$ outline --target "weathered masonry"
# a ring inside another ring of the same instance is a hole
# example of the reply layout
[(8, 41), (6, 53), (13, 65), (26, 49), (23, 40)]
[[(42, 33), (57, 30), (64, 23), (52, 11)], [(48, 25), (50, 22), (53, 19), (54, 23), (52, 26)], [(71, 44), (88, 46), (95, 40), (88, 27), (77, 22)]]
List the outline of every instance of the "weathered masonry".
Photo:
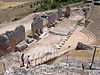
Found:
[(11, 50), (16, 51), (16, 45), (23, 41), (24, 39), (25, 41), (25, 27), (21, 25), (22, 26), (16, 27), (16, 29), (12, 31), (7, 31), (6, 34), (8, 36), (10, 47), (11, 45)]
[(47, 26), (48, 28), (56, 26), (55, 25), (55, 20), (57, 20), (58, 16), (57, 17), (57, 13), (48, 13), (48, 21)]
[(36, 18), (34, 18), (32, 23), (31, 24), (32, 35), (34, 39), (35, 37), (36, 36), (40, 36), (43, 32), (43, 20), (40, 16), (36, 16)]
[(4, 34), (0, 35), (0, 56), (1, 56), (5, 54), (10, 52), (11, 48), (10, 49), (9, 41), (7, 35), (2, 35)]
[(67, 6), (66, 9), (65, 13), (65, 17), (67, 17), (67, 19), (70, 15), (70, 11), (71, 11), (69, 6)]
[(16, 27), (16, 29), (11, 31), (7, 31), (6, 33), (0, 35), (0, 55), (7, 54), (7, 53), (17, 51), (17, 50), (16, 46), (20, 43), (25, 40), (25, 27), (21, 25), (22, 26)]
[(62, 18), (63, 14), (62, 7), (58, 7), (58, 20), (60, 20)]

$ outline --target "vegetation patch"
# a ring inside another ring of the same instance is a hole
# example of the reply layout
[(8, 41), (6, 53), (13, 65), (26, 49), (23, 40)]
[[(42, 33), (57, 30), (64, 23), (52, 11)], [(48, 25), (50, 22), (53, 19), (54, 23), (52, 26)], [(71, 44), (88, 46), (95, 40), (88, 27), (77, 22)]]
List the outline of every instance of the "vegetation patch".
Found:
[(20, 19), (21, 18), (15, 18), (11, 21), (16, 21)]

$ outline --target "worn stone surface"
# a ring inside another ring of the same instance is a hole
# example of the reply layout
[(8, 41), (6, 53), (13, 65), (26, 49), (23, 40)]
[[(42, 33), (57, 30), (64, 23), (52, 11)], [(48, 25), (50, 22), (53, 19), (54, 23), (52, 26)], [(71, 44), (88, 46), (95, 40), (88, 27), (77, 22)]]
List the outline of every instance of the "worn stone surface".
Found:
[(31, 22), (31, 27), (33, 39), (35, 36), (36, 33), (38, 37), (39, 36), (43, 33), (43, 20), (40, 16), (36, 16), (33, 20), (32, 24)]

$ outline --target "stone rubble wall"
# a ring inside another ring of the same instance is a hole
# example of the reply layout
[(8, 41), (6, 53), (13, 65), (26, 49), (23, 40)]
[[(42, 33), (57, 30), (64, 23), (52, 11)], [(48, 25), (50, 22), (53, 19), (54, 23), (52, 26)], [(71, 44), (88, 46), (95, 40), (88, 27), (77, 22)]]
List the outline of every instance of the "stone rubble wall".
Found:
[(65, 17), (69, 18), (68, 17), (70, 16), (70, 12), (71, 10), (69, 6), (67, 6), (66, 9), (65, 13)]
[(7, 35), (2, 35), (4, 34), (0, 35), (0, 56), (4, 55), (5, 54), (11, 50), (9, 42)]
[(71, 10), (69, 6), (67, 6), (65, 11), (64, 12), (62, 7), (59, 7), (57, 12), (49, 13), (48, 14), (48, 21), (47, 25), (50, 29), (50, 27), (54, 27), (56, 23), (54, 22), (57, 20), (62, 21), (62, 17), (67, 17), (68, 18), (69, 17), (71, 12), (70, 13)]
[(6, 32), (6, 34), (8, 37), (9, 41), (12, 51), (18, 51), (16, 49), (16, 45), (25, 40), (25, 27), (21, 25), (22, 26), (16, 27), (16, 29), (15, 30)]
[(17, 51), (16, 49), (16, 45), (17, 45), (21, 42), (25, 40), (25, 27), (21, 25), (22, 26), (16, 27), (16, 29), (11, 31), (7, 31), (6, 33), (0, 35), (0, 56), (7, 54), (7, 53)]
[(58, 17), (57, 13), (48, 13), (48, 23), (47, 24), (48, 28), (52, 27), (54, 25), (50, 25), (54, 23), (52, 22), (55, 22), (56, 19), (57, 21)]
[(31, 23), (31, 28), (33, 39), (34, 37), (36, 32), (38, 35), (42, 33), (43, 27), (43, 20), (40, 16), (36, 16), (35, 20), (34, 18), (32, 24)]
[(16, 29), (15, 30), (6, 32), (6, 35), (9, 37), (7, 38), (11, 38), (15, 40), (16, 44), (17, 44), (23, 41), (24, 39), (25, 41), (25, 27), (21, 25), (22, 26), (16, 27)]

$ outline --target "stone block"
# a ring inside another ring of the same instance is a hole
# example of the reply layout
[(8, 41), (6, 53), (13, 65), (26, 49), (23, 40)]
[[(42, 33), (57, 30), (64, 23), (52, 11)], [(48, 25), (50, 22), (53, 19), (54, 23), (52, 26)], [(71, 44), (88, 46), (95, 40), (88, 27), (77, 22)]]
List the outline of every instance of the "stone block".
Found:
[(17, 45), (16, 46), (16, 50), (21, 51), (22, 51), (28, 47), (27, 43), (25, 42), (27, 41), (23, 41), (21, 42)]
[(36, 16), (36, 17), (31, 24), (32, 35), (34, 39), (35, 33), (37, 33), (39, 37), (43, 32), (43, 20), (40, 16)]

